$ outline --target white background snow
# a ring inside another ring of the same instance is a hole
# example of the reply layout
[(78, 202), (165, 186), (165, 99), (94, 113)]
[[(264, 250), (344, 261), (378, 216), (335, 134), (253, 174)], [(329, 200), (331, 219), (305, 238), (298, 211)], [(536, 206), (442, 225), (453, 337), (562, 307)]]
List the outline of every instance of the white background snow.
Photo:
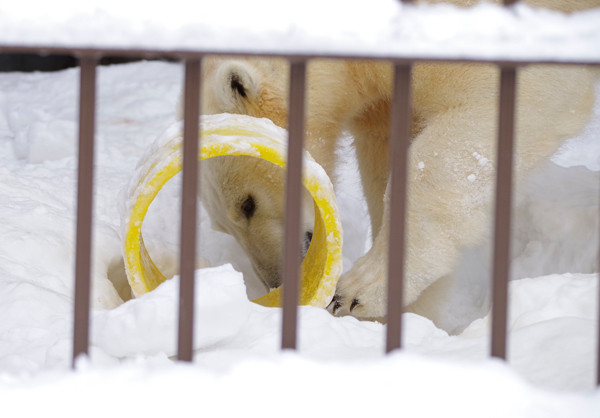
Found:
[[(381, 324), (333, 317), (320, 308), (300, 308), (299, 353), (279, 352), (280, 310), (261, 307), (248, 301), (242, 270), (252, 297), (258, 291), (247, 261), (232, 238), (210, 230), (210, 222), (203, 213), (200, 252), (214, 267), (197, 274), (196, 356), (192, 365), (174, 363), (175, 346), (177, 281), (168, 281), (149, 295), (123, 303), (110, 280), (118, 281), (121, 271), (120, 205), (127, 197), (125, 190), (139, 158), (152, 141), (174, 121), (176, 104), (182, 80), (182, 66), (173, 63), (143, 62), (99, 68), (97, 125), (92, 328), (90, 359), (82, 359), (76, 372), (70, 371), (72, 316), (78, 69), (43, 74), (0, 73), (0, 304), (0, 403), (9, 416), (58, 415), (222, 415), (243, 414), (252, 416), (391, 415), (484, 417), (599, 417), (600, 393), (595, 384), (597, 312), (597, 279), (596, 272), (598, 171), (600, 167), (600, 106), (596, 106), (594, 118), (582, 136), (569, 141), (553, 160), (558, 163), (539, 174), (520, 208), (514, 270), (517, 277), (535, 277), (511, 282), (509, 365), (488, 358), (489, 318), (472, 319), (474, 309), (451, 317), (468, 328), (452, 336), (417, 314), (405, 314), (405, 350), (387, 357), (383, 353), (385, 328)], [(25, 14), (27, 2), (7, 4), (0, 5), (0, 42), (58, 41), (69, 32), (52, 25), (81, 13), (107, 17), (89, 30), (74, 25), (74, 34), (96, 33), (98, 28), (121, 28), (125, 33), (121, 39), (111, 30), (99, 42), (138, 42), (140, 38), (128, 32), (140, 29), (132, 14), (141, 10), (149, 21), (149, 10), (124, 7), (121, 20), (132, 24), (117, 26), (109, 7), (79, 2), (70, 14), (60, 7), (40, 6)], [(345, 233), (345, 269), (363, 252), (368, 243), (366, 211), (352, 161), (343, 170), (337, 196)], [(177, 243), (178, 188), (175, 180), (162, 191), (150, 212), (145, 231), (154, 257), (166, 267), (172, 262)], [(164, 8), (166, 18), (158, 33), (170, 33), (165, 44), (183, 39), (187, 29), (173, 24), (184, 14), (170, 15)], [(454, 294), (452, 303), (482, 302), (476, 290)], [(486, 274), (467, 255), (464, 268), (480, 277)], [(374, 16), (392, 9), (389, 1), (370, 9)], [(491, 24), (499, 14), (485, 8), (480, 16)], [(269, 47), (261, 30), (248, 30)], [(555, 16), (538, 31), (552, 31)], [(596, 28), (596, 15), (580, 21)], [(141, 26), (149, 41), (161, 41)], [(585, 49), (587, 38), (571, 41)], [(225, 35), (214, 45), (231, 44)], [(294, 35), (293, 24), (279, 28)], [(52, 12), (43, 20), (43, 9)], [(195, 23), (189, 15), (182, 22)], [(588, 50), (583, 55), (599, 58)]]
[(579, 61), (600, 58), (600, 28), (600, 11), (596, 10), (569, 16), (548, 12), (533, 12), (531, 8), (520, 5), (507, 11), (488, 4), (479, 5), (466, 14), (446, 5), (431, 6), (424, 14), (423, 5), (407, 6), (396, 0), (380, 0), (366, 7), (364, 0), (305, 0), (301, 2), (282, 2), (274, 0), (255, 0), (251, 2), (236, 0), (172, 0), (168, 2), (150, 2), (113, 0), (93, 1), (56, 0), (49, 2), (34, 0), (0, 3), (0, 44), (58, 46), (130, 48), (176, 50), (200, 49), (209, 51), (306, 53), (325, 52), (337, 54), (396, 56), (516, 58), (556, 58)]

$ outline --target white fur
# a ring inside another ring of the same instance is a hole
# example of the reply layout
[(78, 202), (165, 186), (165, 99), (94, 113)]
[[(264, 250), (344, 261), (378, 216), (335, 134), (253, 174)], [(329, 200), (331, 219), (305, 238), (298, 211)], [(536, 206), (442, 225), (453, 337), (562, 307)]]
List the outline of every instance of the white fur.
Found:
[[(598, 235), (600, 228), (599, 210), (600, 184), (599, 173), (583, 167), (564, 168), (550, 162), (538, 170), (515, 190), (515, 208), (513, 212), (513, 219), (511, 249), (512, 259), (511, 280), (536, 277), (554, 273), (589, 273), (597, 271)], [(439, 280), (423, 292), (417, 301), (408, 307), (410, 311), (428, 316), (439, 327), (451, 333), (459, 333), (475, 319), (483, 317), (489, 308), (491, 279), (490, 268), (491, 245), (489, 239), (483, 239), (476, 247), (462, 249), (458, 266), (452, 274)]]

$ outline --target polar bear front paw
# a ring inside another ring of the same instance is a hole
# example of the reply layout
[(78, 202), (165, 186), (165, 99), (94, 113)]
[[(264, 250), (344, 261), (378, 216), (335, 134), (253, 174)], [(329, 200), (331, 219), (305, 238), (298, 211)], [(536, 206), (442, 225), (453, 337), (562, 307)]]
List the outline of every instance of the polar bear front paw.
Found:
[(385, 263), (370, 263), (370, 258), (368, 254), (358, 260), (354, 267), (340, 278), (336, 290), (335, 296), (327, 309), (333, 314), (337, 316), (343, 316), (350, 315), (362, 320), (374, 320), (383, 321), (386, 310), (386, 272)]

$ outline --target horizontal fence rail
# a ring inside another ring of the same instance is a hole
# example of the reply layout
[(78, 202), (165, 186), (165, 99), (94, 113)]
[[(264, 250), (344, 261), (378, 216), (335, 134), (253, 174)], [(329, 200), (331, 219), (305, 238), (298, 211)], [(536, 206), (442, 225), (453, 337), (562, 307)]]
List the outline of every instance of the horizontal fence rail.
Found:
[[(496, 64), (500, 69), (500, 86), (497, 140), (498, 144), (493, 259), (491, 356), (506, 359), (507, 331), (508, 279), (510, 268), (510, 239), (513, 145), (518, 65), (535, 64), (580, 64), (600, 65), (597, 61), (575, 63), (559, 61), (447, 59), (441, 60), (404, 57), (372, 57), (345, 55), (286, 55), (267, 52), (255, 55), (287, 58), (290, 62), (288, 167), (286, 177), (286, 212), (283, 267), (283, 303), (281, 349), (295, 349), (297, 345), (297, 308), (300, 264), (299, 253), (302, 152), (305, 123), (305, 104), (306, 68), (308, 60), (317, 58), (389, 60), (394, 66), (394, 81), (390, 128), (390, 214), (391, 218), (389, 236), (386, 353), (402, 347), (402, 307), (405, 257), (407, 170), (411, 123), (411, 69), (414, 63), (425, 61), (466, 62), (484, 62)], [(185, 62), (183, 185), (182, 183), (179, 318), (177, 358), (182, 361), (191, 361), (193, 356), (194, 278), (196, 243), (196, 196), (198, 192), (198, 127), (201, 91), (200, 69), (204, 51), (179, 51), (71, 48), (50, 46), (34, 47), (0, 45), (0, 53), (62, 54), (80, 57), (79, 145), (73, 345), (73, 368), (78, 355), (88, 354), (89, 334), (91, 241), (96, 80), (96, 64), (100, 58), (110, 56), (137, 58), (167, 58)], [(597, 382), (600, 386), (600, 322), (598, 320)], [(229, 52), (222, 55), (254, 55), (242, 51), (238, 53)]]

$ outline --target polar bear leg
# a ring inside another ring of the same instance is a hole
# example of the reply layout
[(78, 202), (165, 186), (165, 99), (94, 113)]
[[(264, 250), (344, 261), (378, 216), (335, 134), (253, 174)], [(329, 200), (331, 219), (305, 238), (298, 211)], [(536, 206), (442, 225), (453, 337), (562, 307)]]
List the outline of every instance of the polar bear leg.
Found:
[(354, 119), (350, 125), (350, 131), (354, 139), (354, 144), (361, 177), (362, 188), (367, 202), (370, 217), (373, 236), (377, 235), (381, 227), (384, 210), (383, 198), (388, 180), (389, 162), (388, 158), (389, 114), (389, 101), (383, 101), (379, 104), (370, 106), (370, 108)]
[[(495, 105), (482, 103), (477, 108), (455, 108), (437, 116), (412, 143), (409, 164), (409, 193), (407, 227), (408, 234), (404, 298), (404, 305), (414, 302), (423, 290), (438, 279), (451, 273), (455, 266), (461, 248), (476, 243), (484, 234), (487, 225), (494, 175), (493, 163), (494, 158)], [(349, 314), (359, 318), (383, 318), (386, 312), (387, 274), (387, 248), (389, 224), (389, 197), (386, 192), (382, 226), (369, 252), (357, 261), (351, 270), (341, 277), (331, 309), (340, 315)]]

